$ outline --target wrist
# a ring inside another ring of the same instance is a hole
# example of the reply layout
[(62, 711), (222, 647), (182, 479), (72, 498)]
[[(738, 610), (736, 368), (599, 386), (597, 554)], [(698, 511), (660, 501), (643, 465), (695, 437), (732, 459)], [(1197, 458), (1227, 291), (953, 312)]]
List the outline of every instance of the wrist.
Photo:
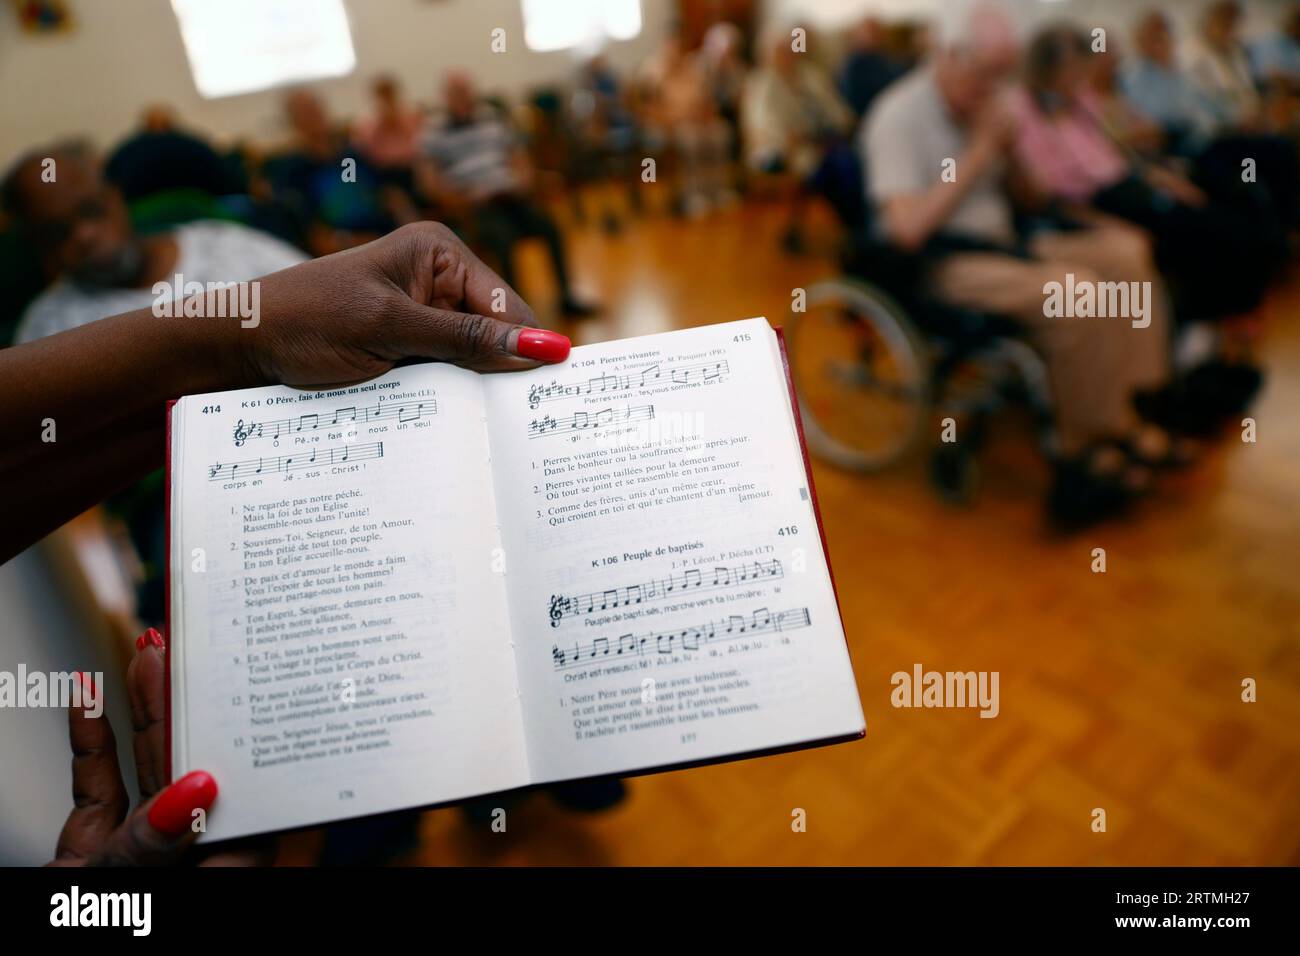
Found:
[(235, 316), (223, 317), (179, 317), (171, 319), (149, 319), (160, 324), (161, 346), (164, 350), (163, 361), (176, 367), (181, 377), (182, 394), (250, 387), (266, 383), (265, 377), (256, 366), (252, 339), (260, 330), (260, 315), (257, 326), (245, 327), (243, 323), (253, 321)]

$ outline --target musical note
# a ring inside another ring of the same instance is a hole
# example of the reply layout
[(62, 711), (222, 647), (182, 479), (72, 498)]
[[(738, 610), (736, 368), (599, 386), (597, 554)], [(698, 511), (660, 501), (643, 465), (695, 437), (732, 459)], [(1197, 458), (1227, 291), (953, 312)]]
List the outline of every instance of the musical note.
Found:
[(384, 456), (383, 441), (366, 444), (352, 444), (331, 448), (313, 448), (309, 457), (301, 454), (295, 456), (263, 457), (227, 463), (217, 462), (208, 467), (209, 480), (229, 479), (250, 475), (260, 475), (267, 471), (282, 473), (311, 467), (317, 464), (341, 464), (354, 460), (380, 459)]
[(554, 379), (547, 385), (531, 385), (527, 394), (528, 407), (535, 409), (542, 403), (568, 398), (630, 391), (636, 388), (644, 388), (662, 380), (665, 371), (672, 384), (706, 384), (720, 380), (729, 373), (729, 363), (725, 360), (711, 362), (682, 363), (662, 367), (656, 364), (621, 375), (604, 374), (577, 382), (561, 382)]
[(555, 671), (569, 669), (596, 658), (645, 657), (647, 644), (653, 645), (655, 656), (671, 656), (676, 649), (685, 652), (695, 652), (710, 644), (732, 641), (743, 635), (786, 632), (811, 626), (808, 608), (791, 609), (774, 614), (765, 606), (754, 611), (748, 616), (730, 615), (725, 619), (678, 629), (635, 635), (630, 633), (619, 635), (612, 651), (609, 637), (596, 637), (589, 644), (574, 643), (571, 651), (553, 645), (552, 658)]
[(655, 415), (654, 405), (639, 406), (609, 407), (596, 413), (593, 424), (592, 418), (587, 411), (580, 411), (571, 416), (558, 419), (550, 415), (531, 421), (528, 426), (529, 438), (536, 438), (551, 434), (602, 428), (614, 424), (623, 424), (628, 422), (653, 419)]
[(418, 403), (401, 405), (381, 404), (359, 409), (353, 406), (322, 412), (309, 413), (296, 417), (258, 423), (245, 423), (241, 418), (235, 425), (233, 435), (235, 447), (242, 447), (249, 439), (267, 437), (277, 439), (287, 432), (298, 433), (305, 431), (315, 432), (328, 419), (328, 426), (336, 426), (341, 422), (364, 424), (370, 422), (395, 418), (400, 424), (436, 414), (437, 408), (436, 400), (430, 398)]
[(783, 568), (779, 559), (774, 558), (767, 562), (756, 561), (729, 567), (714, 567), (712, 580), (706, 584), (700, 569), (687, 569), (682, 574), (603, 591), (568, 597), (551, 595), (548, 615), (552, 627), (558, 627), (564, 617), (592, 613), (597, 610), (603, 611), (634, 603), (638, 604), (666, 597), (676, 592), (709, 590), (737, 586), (740, 581), (783, 578)]

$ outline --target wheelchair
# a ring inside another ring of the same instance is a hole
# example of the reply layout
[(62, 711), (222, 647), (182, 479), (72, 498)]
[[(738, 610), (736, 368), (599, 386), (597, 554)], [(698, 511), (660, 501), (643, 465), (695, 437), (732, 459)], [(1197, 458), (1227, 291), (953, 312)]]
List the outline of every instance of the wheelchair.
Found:
[(859, 228), (844, 257), (845, 276), (810, 285), (802, 302), (796, 301), (785, 321), (784, 334), (806, 439), (811, 453), (840, 468), (863, 473), (877, 472), (901, 463), (928, 445), (930, 478), (942, 497), (954, 503), (972, 502), (979, 484), (978, 458), (991, 416), (1010, 403), (1027, 407), (1043, 450), (1051, 456), (1054, 446), (1052, 404), (1045, 364), (1009, 319), (943, 304), (926, 295), (921, 262), (883, 243), (861, 238), (866, 232)]

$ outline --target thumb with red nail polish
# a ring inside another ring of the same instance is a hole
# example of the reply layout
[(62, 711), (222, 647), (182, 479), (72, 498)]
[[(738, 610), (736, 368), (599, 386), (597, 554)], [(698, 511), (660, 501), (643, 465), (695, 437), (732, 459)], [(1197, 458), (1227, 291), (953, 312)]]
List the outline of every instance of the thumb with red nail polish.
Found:
[(178, 863), (206, 828), (206, 813), (216, 801), (218, 790), (215, 778), (203, 771), (193, 771), (166, 787), (149, 802), (138, 808), (119, 825), (111, 831), (85, 862), (92, 865), (123, 866), (158, 866)]
[(192, 771), (163, 790), (149, 807), (147, 814), (149, 824), (166, 837), (173, 838), (181, 836), (191, 830), (196, 833), (201, 831), (193, 828), (196, 821), (205, 819), (207, 810), (211, 807), (217, 796), (218, 790), (215, 779), (205, 771)]

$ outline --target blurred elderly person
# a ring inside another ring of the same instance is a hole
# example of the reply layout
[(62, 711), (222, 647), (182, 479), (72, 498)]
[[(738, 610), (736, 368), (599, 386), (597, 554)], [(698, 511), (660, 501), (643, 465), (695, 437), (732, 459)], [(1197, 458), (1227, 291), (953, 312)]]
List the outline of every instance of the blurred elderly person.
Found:
[(1220, 128), (1259, 129), (1263, 121), (1261, 98), (1255, 84), (1248, 53), (1238, 34), (1242, 13), (1240, 5), (1234, 0), (1221, 0), (1208, 6), (1201, 18), (1199, 35), (1194, 42), (1188, 68), (1188, 75), (1212, 111)]
[(383, 181), (369, 161), (350, 146), (341, 127), (333, 122), (320, 96), (308, 89), (296, 89), (286, 96), (283, 107), (292, 132), (288, 146), (267, 159), (261, 170), (273, 194), (291, 208), (302, 224), (308, 248), (316, 255), (324, 255), (370, 241), (400, 225), (420, 218), (408, 193)]
[(1139, 18), (1134, 29), (1134, 51), (1120, 70), (1120, 88), (1127, 99), (1140, 113), (1162, 127), (1170, 151), (1184, 155), (1200, 148), (1214, 135), (1220, 123), (1208, 101), (1183, 72), (1177, 63), (1171, 23), (1163, 12), (1154, 9)]
[(735, 197), (730, 184), (729, 160), (731, 133), (721, 114), (702, 58), (687, 52), (679, 36), (670, 35), (641, 68), (637, 84), (642, 122), (649, 142), (670, 148), (677, 161), (680, 193), (677, 203), (686, 215), (694, 217), (707, 213), (711, 207), (729, 205)]
[[(1134, 33), (1135, 51), (1120, 73), (1120, 87), (1125, 97), (1140, 113), (1162, 127), (1165, 151), (1192, 163), (1195, 181), (1214, 192), (1231, 192), (1260, 206), (1272, 206), (1284, 226), (1296, 223), (1300, 212), (1300, 165), (1295, 144), (1285, 137), (1236, 126), (1232, 116), (1215, 107), (1213, 100), (1180, 69), (1175, 56), (1171, 22), (1164, 14), (1153, 10), (1139, 19)], [(1253, 183), (1243, 184), (1242, 160), (1252, 159), (1256, 173)], [(1242, 188), (1259, 184), (1265, 189)]]
[[(860, 137), (869, 191), (885, 241), (922, 257), (928, 287), (942, 302), (1006, 316), (1021, 325), (1046, 359), (1055, 400), (1059, 453), (1048, 511), (1063, 526), (1083, 525), (1117, 512), (1151, 481), (1151, 466), (1171, 460), (1175, 443), (1165, 431), (1140, 419), (1132, 403), (1137, 392), (1160, 389), (1168, 382), (1169, 328), (1162, 287), (1142, 231), (1103, 219), (1069, 231), (1041, 230), (1029, 237), (1018, 234), (1004, 180), (1015, 175), (1016, 118), (1007, 101), (1005, 86), (1019, 62), (1020, 50), (1014, 25), (1000, 6), (981, 2), (942, 22), (931, 59), (883, 92), (868, 115)], [(1140, 318), (1135, 314), (1090, 319), (1061, 317), (1048, 310), (1046, 296), (1052, 283), (1091, 287), (1114, 282), (1145, 291)]]
[(1025, 86), (1014, 99), (1018, 110), (1017, 155), (1037, 187), (1051, 197), (1074, 205), (1074, 216), (1082, 205), (1129, 221), (1151, 233), (1161, 269), (1175, 281), (1181, 313), (1193, 318), (1216, 318), (1249, 310), (1258, 303), (1283, 251), (1277, 218), (1266, 208), (1217, 200), (1180, 173), (1162, 165), (1138, 160), (1120, 148), (1107, 132), (1101, 118), (1101, 108), (1087, 80), (1093, 62), (1086, 36), (1070, 24), (1044, 28), (1032, 41), (1025, 56)]
[(1300, 93), (1300, 2), (1293, 2), (1286, 11), (1280, 23), (1280, 29), (1273, 30), (1249, 44), (1250, 59), (1253, 71), (1258, 82), (1266, 86), (1275, 86), (1291, 94)]
[(424, 121), (419, 111), (404, 102), (398, 81), (393, 76), (383, 75), (375, 79), (371, 87), (374, 106), (372, 111), (355, 121), (351, 129), (351, 141), (371, 165), (380, 177), (409, 190), (412, 185), (412, 168), (418, 154)]
[(706, 85), (721, 117), (731, 130), (733, 143), (739, 143), (741, 102), (750, 68), (743, 57), (743, 35), (739, 27), (727, 21), (721, 21), (710, 26), (703, 38), (698, 56)]
[(857, 24), (850, 33), (850, 46), (842, 64), (838, 82), (839, 92), (858, 117), (864, 116), (877, 95), (909, 69), (909, 64), (891, 55), (886, 48), (884, 27), (877, 17), (866, 17)]
[(571, 317), (589, 316), (595, 308), (578, 300), (572, 291), (564, 240), (553, 217), (532, 198), (533, 168), (513, 132), (493, 108), (481, 103), (469, 74), (453, 70), (444, 80), (444, 114), (427, 128), (422, 143), (422, 157), (417, 166), (417, 179), (423, 192), (460, 221), (469, 231), (471, 243), (478, 245), (496, 260), (500, 273), (509, 285), (515, 286), (514, 252), (519, 240), (540, 236), (547, 246), (560, 294), (560, 310)]
[(811, 176), (818, 168), (829, 144), (852, 130), (855, 117), (846, 103), (840, 98), (831, 79), (806, 53), (795, 51), (790, 29), (776, 28), (764, 35), (760, 52), (761, 66), (749, 77), (742, 106), (742, 123), (746, 161), (752, 170), (769, 173), (793, 173), (801, 179)]

